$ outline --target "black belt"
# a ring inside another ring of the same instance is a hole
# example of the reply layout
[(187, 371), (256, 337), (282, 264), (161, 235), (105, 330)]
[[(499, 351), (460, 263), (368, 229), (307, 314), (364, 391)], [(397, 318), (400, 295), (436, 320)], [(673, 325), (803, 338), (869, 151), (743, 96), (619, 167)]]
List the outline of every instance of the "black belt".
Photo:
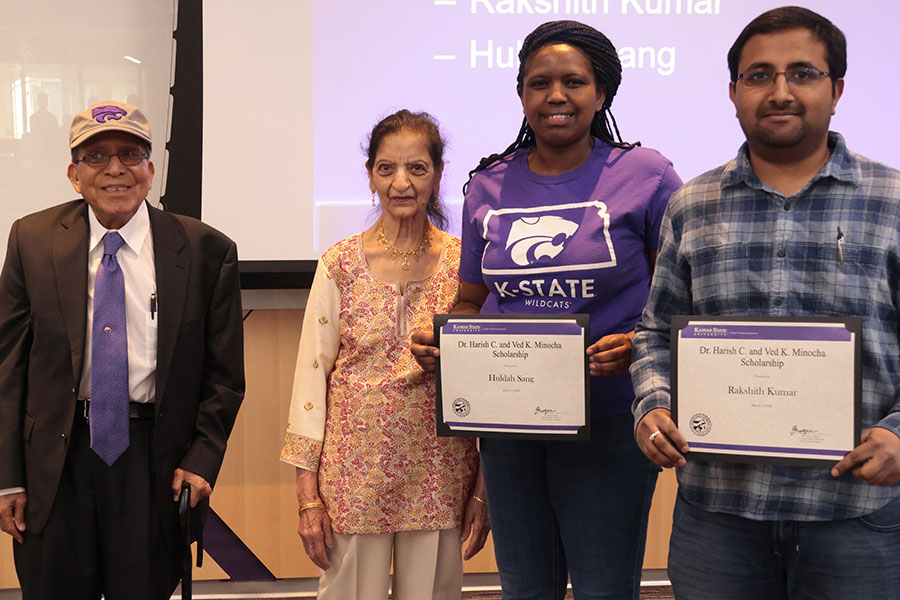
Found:
[[(155, 404), (151, 403), (145, 403), (129, 402), (128, 409), (130, 419), (153, 419), (155, 412)], [(76, 400), (76, 407), (77, 413), (83, 415), (86, 420), (88, 418), (90, 407), (90, 400)]]

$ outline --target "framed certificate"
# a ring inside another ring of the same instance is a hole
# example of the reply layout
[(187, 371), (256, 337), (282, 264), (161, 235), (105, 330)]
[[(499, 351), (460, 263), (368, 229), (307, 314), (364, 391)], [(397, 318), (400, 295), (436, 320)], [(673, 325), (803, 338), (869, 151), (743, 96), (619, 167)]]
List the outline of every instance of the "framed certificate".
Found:
[(688, 457), (751, 463), (769, 463), (814, 466), (831, 466), (860, 443), (861, 363), (861, 322), (859, 318), (747, 318), (692, 316), (675, 316), (672, 321), (671, 340), (671, 382), (672, 416), (691, 448)]
[(586, 350), (589, 344), (589, 315), (455, 315), (439, 314), (434, 317), (435, 340), (441, 349), (436, 368), (437, 398), (437, 433), (444, 436), (514, 437), (550, 439), (590, 439), (589, 371)]

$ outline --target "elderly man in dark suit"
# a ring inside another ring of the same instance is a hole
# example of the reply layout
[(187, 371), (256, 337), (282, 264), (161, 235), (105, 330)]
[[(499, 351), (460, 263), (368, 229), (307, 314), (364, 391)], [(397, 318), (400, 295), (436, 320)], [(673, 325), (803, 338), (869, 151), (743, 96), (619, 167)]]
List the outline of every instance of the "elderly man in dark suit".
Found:
[(154, 176), (149, 124), (139, 109), (121, 102), (102, 102), (75, 116), (70, 133), (72, 156), (67, 175), (82, 198), (24, 217), (13, 224), (0, 281), (0, 528), (13, 536), (15, 561), (24, 599), (156, 599), (169, 597), (180, 576), (176, 497), (184, 481), (191, 485), (193, 505), (211, 494), (244, 390), (241, 308), (236, 248), (230, 239), (199, 221), (151, 208), (145, 200)]

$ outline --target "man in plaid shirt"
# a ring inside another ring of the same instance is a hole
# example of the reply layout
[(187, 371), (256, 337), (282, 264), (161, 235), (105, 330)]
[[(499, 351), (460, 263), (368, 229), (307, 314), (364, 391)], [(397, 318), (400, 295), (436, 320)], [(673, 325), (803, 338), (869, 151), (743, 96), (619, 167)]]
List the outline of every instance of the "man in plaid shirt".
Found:
[[(844, 87), (846, 40), (840, 30), (824, 17), (803, 8), (784, 7), (761, 14), (745, 28), (729, 52), (730, 96), (747, 140), (734, 160), (691, 181), (673, 196), (662, 224), (659, 253), (649, 300), (633, 340), (636, 440), (645, 454), (661, 467), (676, 467), (679, 485), (669, 556), (669, 575), (678, 599), (900, 598), (900, 485), (900, 366), (900, 172), (849, 151), (842, 136), (827, 129)], [(669, 352), (671, 317), (677, 314), (774, 317), (857, 316), (862, 320), (862, 443), (831, 468), (821, 468), (684, 460), (689, 447), (670, 417)]]

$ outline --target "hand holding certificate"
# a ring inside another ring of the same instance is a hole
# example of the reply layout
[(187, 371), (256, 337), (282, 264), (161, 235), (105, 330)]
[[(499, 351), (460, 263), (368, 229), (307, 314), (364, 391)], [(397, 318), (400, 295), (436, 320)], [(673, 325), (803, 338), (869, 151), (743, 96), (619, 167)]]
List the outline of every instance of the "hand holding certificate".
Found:
[(589, 437), (589, 402), (586, 357), (588, 323), (585, 315), (544, 316), (522, 315), (435, 315), (435, 337), (440, 346), (440, 360), (436, 371), (438, 391), (438, 435), (521, 436), (580, 439)]

